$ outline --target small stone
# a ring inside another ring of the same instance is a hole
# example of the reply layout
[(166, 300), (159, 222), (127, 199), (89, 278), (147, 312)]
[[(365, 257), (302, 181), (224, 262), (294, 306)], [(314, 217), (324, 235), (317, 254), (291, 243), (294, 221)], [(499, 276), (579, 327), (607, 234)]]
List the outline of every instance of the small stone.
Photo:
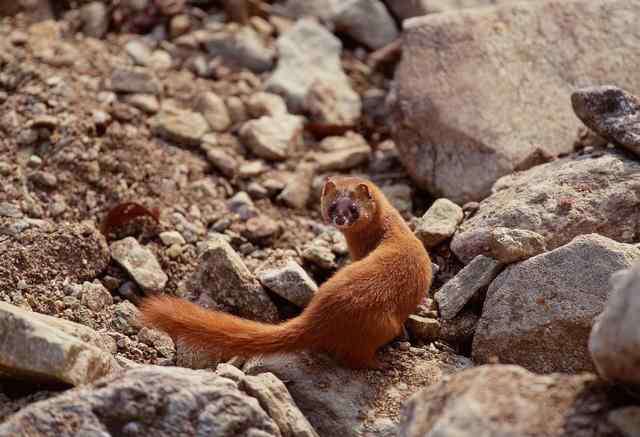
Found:
[(436, 246), (452, 236), (463, 219), (464, 215), (462, 208), (447, 199), (438, 199), (421, 218), (417, 220), (415, 232), (416, 236), (422, 241), (426, 248), (431, 248)]
[(136, 239), (132, 237), (128, 237), (122, 240), (116, 241), (111, 244), (111, 254), (114, 260), (120, 264), (145, 291), (159, 291), (163, 290), (168, 279), (167, 275), (163, 271), (154, 255), (150, 250), (140, 245)]
[(609, 140), (640, 156), (640, 98), (620, 88), (613, 86), (598, 86), (579, 89), (572, 94), (571, 99), (574, 111), (579, 118), (592, 130), (600, 136)]
[(427, 343), (432, 342), (438, 339), (440, 334), (441, 326), (439, 321), (435, 319), (423, 317), (416, 315), (410, 315), (406, 323), (407, 329), (414, 338), (421, 340)]
[(131, 335), (135, 334), (143, 327), (140, 316), (140, 312), (135, 305), (128, 301), (122, 301), (115, 306), (111, 323), (111, 328), (126, 335)]
[(252, 117), (257, 118), (264, 116), (269, 116), (273, 117), (278, 115), (287, 114), (287, 109), (285, 101), (279, 95), (266, 92), (259, 92), (251, 95), (247, 102), (247, 109)]
[(57, 177), (53, 174), (48, 172), (42, 171), (37, 171), (30, 175), (30, 180), (36, 184), (42, 187), (47, 188), (55, 188), (58, 183)]
[(244, 124), (240, 131), (241, 138), (256, 156), (271, 160), (284, 160), (288, 158), (292, 152), (302, 140), (303, 121), (302, 117), (285, 114), (282, 114), (274, 117), (264, 116), (258, 119), (249, 121)]
[(148, 114), (153, 114), (157, 113), (160, 108), (159, 100), (154, 95), (150, 94), (131, 94), (126, 96), (125, 101), (134, 107), (139, 109), (143, 111)]
[(335, 261), (336, 257), (330, 247), (318, 240), (314, 240), (304, 248), (301, 254), (302, 258), (326, 270), (330, 270), (336, 268), (336, 263)]
[(109, 12), (106, 5), (102, 2), (94, 1), (84, 5), (80, 10), (80, 18), (82, 22), (82, 30), (85, 35), (99, 39), (103, 38), (107, 33), (109, 25)]
[(319, 123), (334, 125), (354, 125), (360, 117), (362, 110), (362, 105), (360, 97), (353, 89), (346, 87), (336, 88), (334, 83), (323, 80), (316, 80), (311, 86), (305, 98), (304, 107), (310, 113), (311, 119)]
[(151, 55), (148, 61), (151, 68), (162, 71), (167, 70), (171, 68), (173, 64), (173, 60), (171, 56), (167, 51), (163, 50), (154, 50)]
[(258, 215), (257, 211), (249, 195), (244, 191), (239, 192), (227, 201), (227, 207), (230, 211), (235, 213), (239, 215), (242, 220), (247, 220)]
[(266, 172), (268, 169), (267, 165), (263, 161), (257, 160), (246, 162), (238, 167), (238, 175), (242, 178), (246, 179), (256, 177)]
[(318, 288), (314, 281), (300, 265), (293, 261), (288, 261), (284, 266), (277, 268), (262, 271), (257, 274), (259, 280), (265, 287), (294, 304), (300, 307), (305, 307), (309, 302)]
[(255, 199), (260, 199), (267, 198), (269, 194), (269, 191), (262, 185), (256, 182), (251, 182), (247, 187), (247, 191), (250, 196)]
[(23, 216), (22, 212), (19, 207), (11, 203), (7, 202), (0, 202), (0, 217), (19, 218)]
[(311, 196), (312, 184), (315, 173), (315, 165), (303, 161), (297, 168), (295, 173), (291, 176), (284, 189), (277, 198), (291, 208), (302, 209), (306, 206)]
[(334, 21), (337, 29), (343, 32), (372, 49), (377, 49), (383, 47), (392, 42), (398, 37), (398, 31), (395, 23), (382, 1), (378, 0), (344, 0), (340, 5), (337, 11)]
[(152, 51), (147, 44), (142, 41), (138, 39), (133, 39), (125, 45), (125, 50), (127, 53), (136, 64), (141, 66), (145, 66), (149, 65)]
[(170, 336), (162, 331), (145, 327), (142, 327), (138, 333), (138, 339), (142, 342), (150, 346), (153, 346), (160, 354), (162, 356), (166, 358), (173, 358), (175, 355), (175, 346), (173, 341)]
[(246, 222), (246, 227), (243, 235), (252, 242), (258, 242), (271, 237), (278, 233), (280, 229), (280, 227), (277, 222), (268, 217), (260, 214), (259, 216), (250, 218)]
[(92, 111), (92, 119), (95, 125), (103, 127), (110, 123), (112, 119), (110, 115), (106, 112), (99, 110), (96, 110)]
[(169, 33), (172, 39), (176, 38), (187, 33), (191, 27), (191, 20), (189, 16), (185, 14), (180, 14), (172, 17), (170, 21), (169, 28)]
[(32, 145), (38, 141), (39, 137), (37, 130), (28, 128), (24, 128), (19, 131), (16, 140), (17, 143), (22, 146), (27, 146)]
[(262, 185), (267, 191), (269, 197), (272, 197), (280, 193), (286, 186), (285, 182), (272, 178), (268, 178), (263, 181)]
[(238, 165), (235, 157), (230, 153), (216, 146), (210, 147), (202, 145), (206, 152), (207, 160), (219, 171), (224, 175), (232, 179), (236, 174)]
[(159, 234), (159, 237), (165, 246), (170, 246), (174, 244), (183, 245), (186, 243), (184, 238), (179, 232), (175, 231), (166, 231)]
[(111, 294), (102, 284), (98, 284), (86, 282), (82, 284), (81, 293), (81, 303), (94, 311), (101, 311), (113, 304), (113, 298)]
[(489, 242), (490, 256), (504, 264), (507, 264), (527, 259), (547, 251), (544, 237), (537, 233), (532, 231), (499, 227), (491, 229), (491, 236)]
[(226, 99), (226, 105), (233, 124), (237, 124), (245, 122), (248, 118), (247, 111), (244, 102), (238, 96), (232, 96)]
[(153, 123), (154, 132), (169, 141), (188, 146), (197, 146), (201, 144), (203, 136), (209, 131), (209, 123), (201, 114), (185, 110), (176, 110), (172, 111), (164, 111), (157, 114)]
[(210, 55), (220, 57), (230, 64), (234, 64), (241, 68), (247, 68), (257, 73), (261, 73), (271, 69), (276, 55), (274, 48), (266, 45), (258, 33), (252, 27), (244, 26), (235, 31), (226, 31), (214, 33), (208, 36), (204, 42), (207, 50)]
[(216, 132), (221, 132), (227, 130), (231, 125), (231, 119), (224, 100), (214, 93), (208, 92), (202, 95), (199, 102), (199, 109), (209, 124), (212, 130)]
[(158, 80), (145, 70), (141, 69), (125, 68), (115, 68), (112, 73), (110, 80), (112, 90), (116, 92), (127, 93), (138, 93), (158, 95), (161, 91), (161, 85)]
[(342, 149), (331, 152), (314, 154), (314, 159), (318, 165), (318, 171), (321, 172), (346, 171), (364, 164), (369, 160), (371, 149), (366, 143), (365, 145)]
[(479, 255), (470, 263), (466, 266), (454, 277), (447, 282), (434, 296), (439, 308), (441, 316), (446, 320), (451, 319), (456, 316), (469, 300), (480, 290), (487, 287), (499, 273), (503, 266), (500, 262), (482, 255)]

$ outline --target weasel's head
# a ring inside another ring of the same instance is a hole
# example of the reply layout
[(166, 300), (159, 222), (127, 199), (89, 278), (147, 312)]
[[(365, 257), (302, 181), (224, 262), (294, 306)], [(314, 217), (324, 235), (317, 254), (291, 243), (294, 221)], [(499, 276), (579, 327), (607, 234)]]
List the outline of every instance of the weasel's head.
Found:
[(370, 223), (374, 218), (377, 207), (374, 198), (374, 189), (370, 182), (359, 178), (345, 178), (327, 179), (324, 186), (322, 194), (322, 213), (326, 222), (331, 224), (342, 230), (348, 230), (363, 227)]

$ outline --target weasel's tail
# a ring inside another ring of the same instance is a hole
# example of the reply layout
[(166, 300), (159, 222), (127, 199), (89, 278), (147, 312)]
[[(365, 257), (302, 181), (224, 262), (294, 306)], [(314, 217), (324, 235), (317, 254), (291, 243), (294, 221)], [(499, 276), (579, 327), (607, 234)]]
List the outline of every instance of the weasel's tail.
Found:
[(298, 317), (281, 324), (271, 324), (252, 321), (221, 312), (206, 309), (198, 305), (179, 298), (166, 296), (145, 297), (140, 307), (144, 324), (165, 331), (175, 340), (179, 340), (195, 350), (213, 354), (226, 359), (235, 356), (249, 357), (264, 354), (291, 352), (305, 348), (306, 336), (302, 320)]

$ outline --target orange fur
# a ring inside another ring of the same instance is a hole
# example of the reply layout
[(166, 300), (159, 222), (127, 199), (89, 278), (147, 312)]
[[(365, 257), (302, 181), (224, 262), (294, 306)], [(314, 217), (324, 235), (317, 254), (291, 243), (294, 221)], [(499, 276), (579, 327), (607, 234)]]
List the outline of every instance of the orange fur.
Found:
[(212, 353), (225, 358), (307, 350), (329, 353), (345, 366), (353, 368), (378, 367), (375, 355), (378, 348), (391, 340), (401, 332), (404, 321), (416, 308), (431, 284), (431, 262), (422, 244), (413, 234), (403, 219), (374, 184), (361, 178), (346, 177), (327, 181), (322, 196), (322, 208), (325, 219), (330, 220), (330, 204), (339, 198), (348, 198), (358, 207), (359, 217), (354, 223), (341, 229), (345, 235), (353, 262), (339, 271), (321, 286), (309, 304), (299, 316), (276, 325), (251, 321), (224, 313), (205, 309), (195, 304), (173, 297), (152, 297), (144, 299), (141, 310), (144, 323), (168, 332), (174, 339), (179, 339), (195, 349)]

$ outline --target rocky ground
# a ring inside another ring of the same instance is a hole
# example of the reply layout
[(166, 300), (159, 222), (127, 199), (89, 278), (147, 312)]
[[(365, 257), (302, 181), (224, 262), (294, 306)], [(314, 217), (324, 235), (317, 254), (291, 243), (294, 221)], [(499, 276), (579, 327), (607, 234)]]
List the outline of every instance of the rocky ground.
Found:
[[(0, 436), (90, 435), (344, 436), (637, 436), (640, 431), (640, 211), (640, 29), (639, 0), (504, 1), (348, 0), (225, 1), (127, 0), (60, 2), (0, 2)], [(360, 174), (378, 183), (431, 253), (436, 273), (432, 290), (406, 324), (406, 334), (380, 351), (388, 370), (355, 372), (340, 368), (325, 357), (305, 354), (218, 363), (140, 324), (136, 304), (147, 293), (168, 293), (252, 319), (274, 322), (297, 315), (324, 280), (349, 261), (343, 236), (321, 222), (317, 199), (324, 178), (333, 174)]]

